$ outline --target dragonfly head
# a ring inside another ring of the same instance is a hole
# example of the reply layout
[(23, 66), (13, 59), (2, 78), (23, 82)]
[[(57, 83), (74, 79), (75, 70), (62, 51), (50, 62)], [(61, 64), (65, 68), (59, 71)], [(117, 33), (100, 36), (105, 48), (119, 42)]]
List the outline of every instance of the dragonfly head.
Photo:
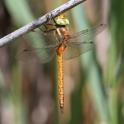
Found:
[(69, 25), (69, 20), (64, 16), (66, 15), (62, 14), (58, 16), (55, 20), (57, 25), (64, 26)]

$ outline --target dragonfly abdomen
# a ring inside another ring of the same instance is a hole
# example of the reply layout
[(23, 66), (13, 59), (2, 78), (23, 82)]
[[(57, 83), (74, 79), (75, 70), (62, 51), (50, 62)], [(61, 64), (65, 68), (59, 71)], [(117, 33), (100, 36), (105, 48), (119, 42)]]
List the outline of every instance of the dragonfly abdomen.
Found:
[(58, 100), (61, 111), (62, 112), (63, 112), (64, 106), (64, 82), (63, 79), (64, 81), (64, 76), (63, 71), (64, 73), (63, 59), (63, 54), (64, 50), (63, 47), (60, 46), (57, 50), (57, 58), (58, 72)]

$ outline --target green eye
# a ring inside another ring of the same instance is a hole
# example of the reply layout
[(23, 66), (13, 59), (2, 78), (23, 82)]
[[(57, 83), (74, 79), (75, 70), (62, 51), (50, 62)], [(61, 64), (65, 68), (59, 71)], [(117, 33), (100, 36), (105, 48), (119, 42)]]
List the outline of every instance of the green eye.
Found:
[(56, 22), (59, 26), (60, 25), (65, 25), (65, 26), (69, 24), (69, 20), (68, 19), (64, 19), (58, 18), (57, 17)]

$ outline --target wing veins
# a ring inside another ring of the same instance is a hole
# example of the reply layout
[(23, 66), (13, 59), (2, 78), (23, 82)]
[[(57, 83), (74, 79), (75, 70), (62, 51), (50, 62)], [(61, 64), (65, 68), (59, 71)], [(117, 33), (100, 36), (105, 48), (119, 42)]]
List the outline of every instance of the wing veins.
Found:
[(70, 40), (73, 39), (74, 39), (81, 36), (91, 35), (93, 33), (95, 35), (96, 35), (102, 32), (106, 26), (106, 24), (101, 24), (93, 28), (89, 29), (85, 29), (76, 33), (77, 34), (72, 34), (72, 37), (71, 35)]

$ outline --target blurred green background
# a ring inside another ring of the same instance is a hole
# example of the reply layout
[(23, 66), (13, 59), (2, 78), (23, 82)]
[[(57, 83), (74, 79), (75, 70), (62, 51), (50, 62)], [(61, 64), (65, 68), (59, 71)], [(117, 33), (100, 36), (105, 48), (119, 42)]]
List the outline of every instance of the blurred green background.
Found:
[[(44, 64), (41, 63), (41, 59), (38, 55), (27, 56), (23, 62), (18, 59), (18, 53), (25, 48), (30, 48), (42, 46), (47, 40), (52, 39), (54, 40), (54, 37), (47, 37), (47, 39), (40, 34), (42, 34), (37, 28), (37, 31), (29, 33), (21, 37), (2, 48), (0, 48), (0, 124), (124, 124), (124, 86), (123, 82), (124, 68), (124, 34), (124, 0), (118, 0), (102, 1), (96, 0), (88, 0), (66, 12), (66, 16), (70, 19), (70, 28), (73, 33), (89, 28), (93, 27), (101, 23), (107, 24), (106, 28), (100, 33), (92, 39), (96, 45), (95, 48), (79, 57), (70, 60), (64, 61), (64, 83), (65, 105), (64, 112), (63, 114), (59, 112), (59, 108), (57, 102), (57, 70), (55, 57), (51, 62)], [(50, 11), (58, 6), (68, 1), (66, 0), (0, 0), (0, 37), (2, 37)], [(43, 52), (40, 56), (45, 56)]]

